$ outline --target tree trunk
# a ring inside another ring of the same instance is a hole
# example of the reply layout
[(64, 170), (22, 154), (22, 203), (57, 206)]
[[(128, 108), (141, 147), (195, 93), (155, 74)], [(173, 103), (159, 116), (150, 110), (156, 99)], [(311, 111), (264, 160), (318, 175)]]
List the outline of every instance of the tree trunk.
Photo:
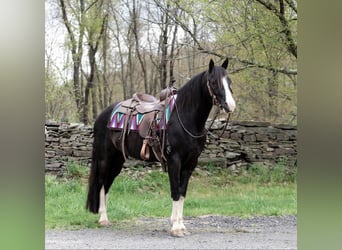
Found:
[(73, 63), (73, 92), (78, 114), (80, 118), (82, 114), (82, 90), (80, 83), (80, 74), (81, 64), (83, 52), (83, 43), (84, 31), (83, 18), (85, 9), (85, 5), (84, 0), (79, 0), (80, 6), (80, 19), (78, 37), (77, 41), (75, 36), (76, 32), (74, 31), (70, 22), (68, 18), (67, 13), (66, 4), (64, 0), (59, 0), (60, 6), (62, 13), (63, 22), (67, 30), (70, 41), (71, 51)]
[(274, 72), (268, 77), (268, 113), (267, 115), (269, 120), (276, 120), (278, 116), (278, 102), (277, 104), (278, 96), (278, 91), (277, 74), (278, 73)]
[[(161, 81), (160, 83), (161, 89), (163, 89), (167, 87), (167, 83), (166, 85), (167, 79), (167, 57), (168, 49), (167, 51), (168, 39), (168, 34), (169, 20), (169, 16), (167, 12), (165, 12), (163, 14), (163, 23), (162, 38), (161, 47), (162, 45), (161, 52), (162, 52), (161, 59), (161, 78), (160, 76)], [(166, 10), (167, 11), (169, 10), (169, 3), (167, 3)]]
[(133, 0), (132, 20), (133, 24), (133, 32), (135, 40), (135, 46), (136, 52), (142, 71), (144, 83), (144, 89), (145, 93), (148, 92), (148, 88), (147, 71), (145, 65), (145, 63), (142, 57), (140, 49), (140, 41), (138, 27), (138, 12), (136, 8), (136, 0)]
[(97, 100), (98, 100), (97, 95), (97, 89), (99, 88), (93, 88), (91, 89), (92, 101), (92, 122), (95, 121), (98, 115)]
[(107, 57), (108, 45), (108, 34), (107, 30), (108, 26), (108, 20), (105, 24), (103, 36), (102, 41), (103, 62), (103, 72), (102, 76), (103, 84), (103, 91), (102, 95), (103, 97), (103, 101), (101, 104), (101, 109), (103, 109), (108, 106), (110, 102), (109, 93), (109, 86), (107, 76), (107, 65), (108, 61)]
[(175, 79), (174, 74), (174, 70), (175, 52), (175, 46), (177, 38), (178, 24), (176, 23), (174, 27), (173, 37), (172, 39), (170, 55), (170, 69), (169, 67), (170, 76), (169, 87), (172, 87), (174, 83)]

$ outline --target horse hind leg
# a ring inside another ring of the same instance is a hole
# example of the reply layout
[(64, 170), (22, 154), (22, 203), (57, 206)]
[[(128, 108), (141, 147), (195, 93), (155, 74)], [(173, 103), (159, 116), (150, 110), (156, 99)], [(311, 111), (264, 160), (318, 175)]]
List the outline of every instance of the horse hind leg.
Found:
[(99, 197), (99, 208), (98, 212), (100, 216), (98, 223), (104, 226), (110, 225), (110, 222), (108, 218), (107, 212), (108, 206), (109, 190), (115, 179), (119, 174), (121, 171), (124, 162), (124, 158), (121, 154), (117, 152), (112, 158), (108, 159), (107, 158), (106, 164), (107, 163), (103, 173), (102, 174), (102, 179), (104, 180), (100, 190)]
[(108, 226), (110, 223), (108, 219), (107, 213), (108, 199), (108, 192), (106, 195), (104, 186), (103, 185), (100, 191), (100, 195), (99, 208), (98, 213), (99, 211), (100, 217), (98, 223), (104, 226)]
[(115, 170), (114, 174), (107, 179), (107, 183), (106, 183), (103, 185), (102, 186), (99, 193), (99, 207), (98, 212), (100, 217), (99, 218), (98, 223), (104, 226), (106, 226), (110, 225), (110, 222), (108, 218), (107, 211), (108, 207), (109, 189), (114, 181), (115, 177), (118, 175), (122, 168), (122, 164), (120, 164), (120, 168), (116, 171)]

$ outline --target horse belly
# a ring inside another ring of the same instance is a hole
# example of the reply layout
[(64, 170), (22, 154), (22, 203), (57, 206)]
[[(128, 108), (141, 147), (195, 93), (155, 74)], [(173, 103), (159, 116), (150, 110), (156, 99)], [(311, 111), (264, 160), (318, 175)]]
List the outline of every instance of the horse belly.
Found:
[[(125, 150), (126, 157), (131, 157), (135, 159), (142, 160), (144, 160), (140, 157), (140, 153), (143, 145), (143, 139), (140, 135), (138, 131), (130, 131), (128, 135), (125, 138), (124, 143), (125, 147), (124, 152)], [(118, 130), (112, 130), (112, 141), (116, 149), (122, 153), (123, 152), (122, 147), (122, 141), (121, 137), (122, 131)], [(150, 153), (150, 158), (145, 162), (156, 162), (158, 161), (156, 157), (154, 155), (153, 151), (151, 147), (149, 147)]]

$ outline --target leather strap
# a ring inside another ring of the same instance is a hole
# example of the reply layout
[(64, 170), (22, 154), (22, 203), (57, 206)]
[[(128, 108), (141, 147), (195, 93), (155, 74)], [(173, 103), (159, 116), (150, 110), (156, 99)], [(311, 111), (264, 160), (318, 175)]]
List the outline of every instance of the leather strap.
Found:
[(148, 160), (150, 157), (150, 152), (148, 144), (150, 138), (148, 137), (143, 140), (143, 145), (141, 149), (140, 156), (143, 160)]

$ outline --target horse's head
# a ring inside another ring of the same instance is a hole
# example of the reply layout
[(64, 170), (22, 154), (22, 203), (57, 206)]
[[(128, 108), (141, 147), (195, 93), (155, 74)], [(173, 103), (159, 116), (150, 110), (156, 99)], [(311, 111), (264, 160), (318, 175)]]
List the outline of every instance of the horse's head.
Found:
[(214, 101), (214, 103), (222, 108), (228, 113), (234, 111), (236, 106), (235, 100), (233, 99), (231, 87), (231, 81), (226, 70), (228, 65), (228, 57), (219, 68), (219, 66), (214, 66), (213, 60), (210, 60), (209, 67), (207, 74), (207, 84), (210, 94)]

